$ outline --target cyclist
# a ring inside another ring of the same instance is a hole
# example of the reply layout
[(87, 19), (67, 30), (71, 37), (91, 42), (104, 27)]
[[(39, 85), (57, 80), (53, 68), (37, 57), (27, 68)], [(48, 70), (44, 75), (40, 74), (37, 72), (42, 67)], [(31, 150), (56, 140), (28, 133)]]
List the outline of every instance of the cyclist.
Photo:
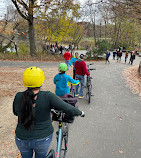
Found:
[(77, 60), (78, 60), (79, 56), (78, 52), (76, 52), (74, 57), (70, 60), (69, 65), (72, 66), (73, 66), (73, 79), (75, 79), (75, 70), (74, 65)]
[(84, 54), (82, 54), (80, 55), (80, 59), (79, 59), (75, 62), (75, 66), (76, 72), (75, 70), (76, 78), (77, 79), (80, 81), (81, 85), (80, 91), (78, 93), (79, 85), (80, 84), (76, 85), (76, 92), (75, 96), (79, 96), (80, 100), (82, 98), (84, 98), (83, 93), (84, 86), (85, 80), (84, 76), (86, 76), (84, 75), (90, 76), (90, 73), (88, 72), (86, 64), (84, 60)]
[(16, 144), (20, 151), (22, 158), (32, 158), (33, 156), (33, 150), (35, 153), (35, 158), (45, 158), (47, 154), (48, 149), (52, 140), (53, 132), (53, 125), (52, 127), (50, 112), (52, 108), (61, 110), (73, 116), (78, 116), (83, 114), (85, 112), (83, 112), (69, 104), (66, 103), (50, 91), (41, 91), (40, 89), (43, 83), (45, 78), (44, 73), (40, 68), (36, 67), (30, 67), (25, 70), (23, 74), (23, 83), (26, 88), (28, 89), (23, 92), (18, 92), (15, 97), (14, 99), (13, 106), (13, 112), (18, 118), (17, 126), (15, 132), (16, 133), (15, 140)]
[(64, 63), (60, 63), (59, 66), (59, 72), (54, 78), (54, 84), (56, 84), (56, 89), (55, 91), (56, 95), (60, 96), (58, 97), (63, 97), (64, 95), (69, 93), (69, 83), (75, 84), (75, 85), (79, 84), (79, 80), (75, 80), (70, 77), (70, 76), (65, 74), (65, 73), (67, 70), (67, 65)]

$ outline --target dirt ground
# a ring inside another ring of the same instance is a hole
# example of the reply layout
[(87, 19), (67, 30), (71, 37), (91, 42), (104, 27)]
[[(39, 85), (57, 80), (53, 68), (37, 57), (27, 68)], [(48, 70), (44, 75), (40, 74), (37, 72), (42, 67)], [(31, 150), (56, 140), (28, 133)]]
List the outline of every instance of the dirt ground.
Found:
[(124, 70), (123, 74), (125, 78), (127, 85), (131, 88), (132, 92), (139, 95), (139, 96), (141, 100), (141, 77), (138, 72), (138, 65), (136, 66), (134, 66)]
[[(20, 155), (14, 141), (14, 135), (15, 135), (14, 131), (16, 126), (17, 119), (18, 118), (13, 115), (12, 110), (12, 104), (15, 94), (19, 91), (24, 91), (25, 89), (22, 82), (22, 75), (25, 69), (21, 68), (0, 68), (0, 118), (0, 158), (20, 158)], [(141, 77), (138, 75), (137, 70), (137, 66), (136, 66), (126, 69), (123, 73), (126, 79), (127, 85), (129, 85), (133, 91), (135, 93), (139, 94), (141, 98)], [(42, 90), (49, 90), (53, 92), (54, 92), (55, 88), (55, 86), (53, 83), (53, 79), (55, 75), (56, 75), (58, 71), (57, 68), (43, 68), (44, 73), (46, 78), (44, 83), (42, 87)], [(68, 74), (72, 76), (72, 69), (70, 69), (68, 73)]]

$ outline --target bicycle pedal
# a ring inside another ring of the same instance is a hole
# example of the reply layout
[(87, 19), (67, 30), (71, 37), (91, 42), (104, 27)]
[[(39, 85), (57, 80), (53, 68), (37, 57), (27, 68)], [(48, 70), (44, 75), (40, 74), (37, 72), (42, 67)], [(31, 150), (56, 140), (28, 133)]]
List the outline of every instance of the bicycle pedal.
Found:
[(64, 133), (63, 131), (63, 137), (67, 136), (66, 135), (65, 131)]

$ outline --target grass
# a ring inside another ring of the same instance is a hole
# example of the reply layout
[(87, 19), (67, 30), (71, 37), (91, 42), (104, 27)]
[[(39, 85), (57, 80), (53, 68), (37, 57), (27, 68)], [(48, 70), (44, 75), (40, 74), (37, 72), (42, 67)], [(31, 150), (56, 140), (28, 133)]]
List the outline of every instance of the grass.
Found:
[(0, 59), (3, 60), (17, 60), (32, 61), (64, 61), (64, 59), (63, 55), (55, 54), (51, 54), (41, 53), (37, 52), (37, 55), (36, 55), (32, 57), (28, 54), (30, 53), (26, 54), (19, 54), (19, 56), (18, 56), (14, 53), (0, 53)]

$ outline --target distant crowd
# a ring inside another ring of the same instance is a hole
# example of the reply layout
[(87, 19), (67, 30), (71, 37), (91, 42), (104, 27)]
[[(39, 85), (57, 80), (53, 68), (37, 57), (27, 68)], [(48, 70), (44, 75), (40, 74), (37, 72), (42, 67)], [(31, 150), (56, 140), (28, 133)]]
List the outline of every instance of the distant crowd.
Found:
[[(70, 45), (70, 44), (67, 46), (58, 45), (57, 41), (55, 44), (45, 45), (47, 44), (42, 44), (42, 51), (44, 52), (49, 51), (50, 53), (54, 53), (63, 54), (63, 49), (64, 51), (68, 50), (72, 50), (74, 47), (74, 45)], [(78, 47), (77, 45), (77, 49), (78, 51)]]
[[(130, 63), (132, 66), (134, 59), (135, 61), (135, 56), (137, 52), (137, 51), (135, 48), (134, 51), (126, 51), (124, 56), (125, 62), (126, 63), (129, 56), (129, 65)], [(117, 60), (117, 62), (120, 62), (123, 55), (123, 50), (124, 48), (119, 46), (119, 48), (114, 51), (113, 52), (113, 60)], [(105, 63), (107, 63), (107, 62), (110, 63), (109, 59), (110, 55), (111, 55), (109, 50), (107, 50), (106, 54), (105, 52), (106, 56), (106, 62)], [(130, 58), (129, 55), (129, 53), (130, 54)]]

